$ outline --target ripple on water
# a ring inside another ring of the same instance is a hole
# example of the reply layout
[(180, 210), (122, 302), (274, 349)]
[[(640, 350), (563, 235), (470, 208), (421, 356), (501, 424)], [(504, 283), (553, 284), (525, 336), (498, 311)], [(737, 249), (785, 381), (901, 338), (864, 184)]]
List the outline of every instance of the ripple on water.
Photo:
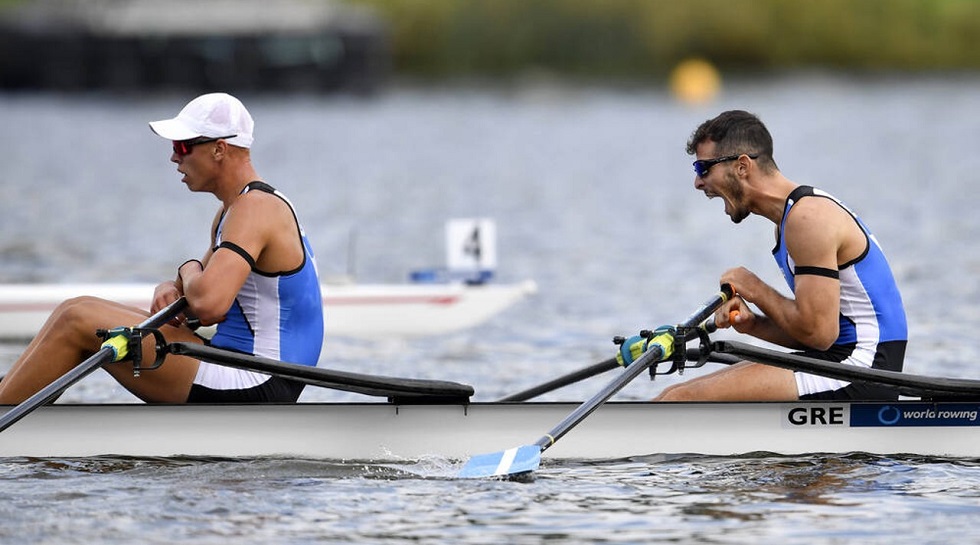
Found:
[[(614, 461), (545, 464), (530, 482), (452, 479), (457, 462), (437, 459), (401, 464), (344, 463), (312, 460), (179, 458), (143, 459), (108, 457), (63, 460), (5, 459), (0, 466), (5, 511), (24, 513), (17, 523), (8, 519), (0, 528), (0, 537), (91, 536), (100, 535), (96, 521), (113, 520), (113, 532), (122, 535), (154, 535), (159, 543), (179, 538), (217, 544), (221, 539), (308, 539), (368, 542), (447, 540), (462, 543), (532, 543), (565, 539), (617, 543), (666, 542), (708, 537), (730, 544), (776, 539), (786, 543), (858, 539), (903, 542), (904, 536), (925, 526), (948, 537), (951, 528), (965, 528), (980, 513), (978, 460), (885, 457), (856, 454), (841, 456), (814, 455), (790, 457), (759, 454), (739, 457), (663, 456)], [(53, 522), (64, 509), (73, 513), (72, 519)]]

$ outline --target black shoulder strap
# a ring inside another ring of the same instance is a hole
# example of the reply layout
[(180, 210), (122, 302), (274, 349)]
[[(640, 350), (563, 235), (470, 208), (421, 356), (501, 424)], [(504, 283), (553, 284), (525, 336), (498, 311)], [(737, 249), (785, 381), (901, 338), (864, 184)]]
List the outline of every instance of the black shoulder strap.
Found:
[(811, 196), (814, 194), (814, 190), (812, 186), (801, 185), (794, 189), (787, 198), (787, 202), (796, 202), (803, 197), (807, 196)]
[(247, 190), (258, 190), (263, 191), (269, 193), (275, 193), (275, 188), (263, 181), (257, 180), (251, 182), (246, 186)]

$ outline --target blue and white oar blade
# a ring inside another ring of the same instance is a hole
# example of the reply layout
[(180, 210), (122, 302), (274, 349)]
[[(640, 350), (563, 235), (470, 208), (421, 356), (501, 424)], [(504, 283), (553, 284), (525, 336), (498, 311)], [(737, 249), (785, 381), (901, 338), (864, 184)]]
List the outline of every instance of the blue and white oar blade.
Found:
[(498, 477), (521, 474), (536, 470), (540, 466), (541, 448), (537, 445), (525, 445), (503, 451), (475, 456), (470, 459), (459, 472), (458, 478), (479, 478)]

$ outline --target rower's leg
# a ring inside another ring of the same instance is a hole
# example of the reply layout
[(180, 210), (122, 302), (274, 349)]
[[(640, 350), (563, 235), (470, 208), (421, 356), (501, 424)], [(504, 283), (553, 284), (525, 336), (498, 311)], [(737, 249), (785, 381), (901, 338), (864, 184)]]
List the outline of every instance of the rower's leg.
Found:
[[(80, 297), (65, 301), (53, 312), (39, 332), (0, 383), (0, 403), (9, 404), (20, 403), (99, 350), (102, 340), (96, 334), (96, 330), (137, 324), (146, 319), (148, 313), (139, 309), (92, 297)], [(142, 399), (149, 401), (185, 402), (197, 369), (196, 359), (172, 357), (159, 370), (143, 372), (140, 378), (133, 377), (131, 364), (124, 362), (107, 365), (106, 369), (127, 389)], [(162, 329), (170, 340), (196, 340), (189, 330), (164, 325)], [(152, 341), (146, 340), (144, 352), (152, 360)]]
[(667, 387), (654, 401), (798, 401), (797, 386), (793, 371), (750, 362), (742, 362), (722, 369), (718, 371)]

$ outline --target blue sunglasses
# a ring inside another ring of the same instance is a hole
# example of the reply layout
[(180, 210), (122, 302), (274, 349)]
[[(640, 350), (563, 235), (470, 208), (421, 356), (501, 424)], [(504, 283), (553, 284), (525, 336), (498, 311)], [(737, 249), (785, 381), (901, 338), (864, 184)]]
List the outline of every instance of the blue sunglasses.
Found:
[[(718, 158), (698, 160), (693, 162), (693, 168), (698, 177), (703, 178), (707, 176), (711, 167), (719, 163), (731, 161), (738, 159), (742, 154), (737, 154)], [(757, 159), (759, 155), (747, 155), (751, 159)]]

